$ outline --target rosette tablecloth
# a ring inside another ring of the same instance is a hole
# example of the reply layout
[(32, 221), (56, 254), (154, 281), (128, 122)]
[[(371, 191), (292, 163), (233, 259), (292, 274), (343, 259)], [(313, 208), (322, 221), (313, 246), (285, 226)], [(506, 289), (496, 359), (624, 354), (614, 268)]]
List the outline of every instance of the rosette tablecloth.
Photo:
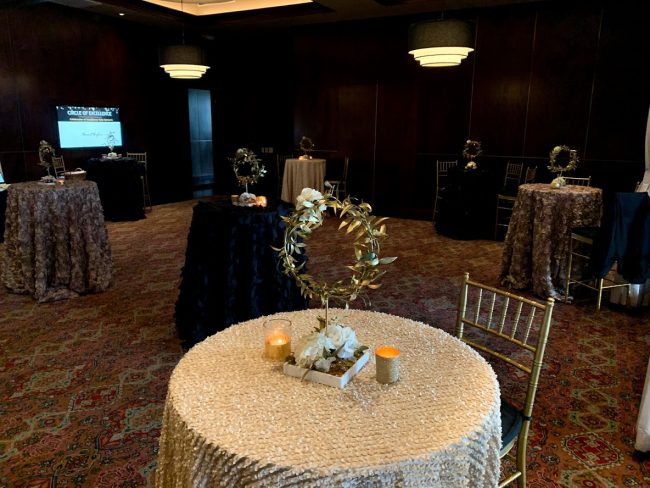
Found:
[(597, 188), (570, 185), (557, 189), (551, 188), (550, 184), (524, 184), (519, 187), (506, 238), (502, 257), (501, 276), (502, 285), (518, 289), (531, 288), (538, 296), (564, 300), (563, 291), (566, 284), (566, 269), (569, 252), (571, 229), (577, 227), (599, 225), (602, 208), (602, 191)]
[(301, 193), (303, 188), (312, 188), (324, 193), (324, 182), (326, 170), (326, 159), (294, 159), (288, 158), (285, 163), (281, 197), (283, 201), (295, 204), (297, 196)]
[[(386, 344), (401, 349), (399, 381), (389, 386), (377, 383), (374, 357), (343, 390), (282, 375), (282, 364), (263, 359), (263, 318), (237, 324), (198, 344), (183, 357), (173, 372), (166, 401), (155, 480), (157, 487), (272, 487), (289, 486), (312, 487), (494, 487), (498, 484), (501, 435), (499, 387), (493, 370), (475, 351), (445, 332), (411, 320), (375, 312), (336, 309), (329, 312), (354, 329), (360, 342), (373, 348)], [(293, 340), (314, 330), (320, 310), (279, 313), (272, 318), (288, 318), (293, 324)]]
[(5, 237), (5, 256), (2, 271), (2, 281), (11, 292), (29, 294), (41, 302), (72, 297), (85, 293), (105, 291), (109, 286), (112, 278), (112, 258), (100, 200), (96, 184), (89, 181), (70, 181), (62, 185), (47, 186), (34, 182), (12, 184), (8, 189)]

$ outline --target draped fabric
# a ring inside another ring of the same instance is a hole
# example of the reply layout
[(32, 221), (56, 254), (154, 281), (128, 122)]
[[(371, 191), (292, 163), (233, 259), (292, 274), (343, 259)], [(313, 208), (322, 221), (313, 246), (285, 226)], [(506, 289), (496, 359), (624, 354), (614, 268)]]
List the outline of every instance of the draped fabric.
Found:
[(199, 202), (194, 208), (192, 221), (188, 237), (186, 256), (178, 300), (176, 304), (176, 323), (179, 335), (189, 347), (234, 323), (281, 311), (305, 309), (307, 304), (294, 280), (283, 273), (276, 253), (271, 247), (282, 247), (284, 235), (284, 224), (280, 217), (288, 214), (292, 207), (284, 204), (277, 206), (272, 203), (267, 208), (234, 206), (229, 202)]
[[(499, 478), (501, 435), (499, 383), (493, 370), (475, 350), (438, 328), (392, 315), (360, 310), (330, 309), (330, 315), (353, 327), (360, 341), (372, 349), (387, 343), (400, 349), (400, 380), (387, 386), (377, 382), (374, 354), (357, 376), (342, 390), (284, 375), (280, 363), (263, 358), (263, 325), (267, 317), (236, 324), (195, 346), (183, 357), (172, 373), (165, 405), (155, 479), (157, 488), (214, 487), (371, 487), (496, 488)], [(292, 322), (292, 343), (315, 329), (320, 309), (278, 314), (272, 318), (286, 318)]]
[(615, 194), (614, 201), (607, 205), (600, 231), (595, 242), (594, 257), (592, 261), (592, 270), (595, 276), (602, 277), (607, 275), (616, 260), (618, 271), (627, 282), (638, 284), (644, 283), (650, 276), (650, 197), (646, 192), (626, 193), (620, 192)]
[(11, 292), (30, 294), (42, 302), (73, 297), (84, 293), (104, 291), (109, 287), (112, 277), (112, 257), (96, 183), (88, 181), (70, 181), (61, 186), (47, 186), (34, 182), (12, 184), (8, 190), (5, 241), (5, 261), (2, 270), (2, 281)]
[(558, 300), (564, 299), (562, 292), (566, 284), (566, 269), (569, 251), (571, 228), (597, 226), (600, 222), (602, 203), (602, 194), (601, 189), (569, 185), (555, 190), (548, 184), (525, 184), (520, 186), (506, 237), (502, 259), (500, 280), (502, 285), (521, 290), (532, 285), (533, 292), (542, 297), (551, 297)]
[(90, 158), (86, 165), (87, 174), (86, 179), (97, 183), (104, 212), (105, 219), (112, 221), (131, 221), (145, 218), (144, 211), (143, 184), (141, 178), (144, 174), (144, 165), (140, 164), (133, 158), (124, 158), (108, 159)]
[(297, 196), (301, 193), (303, 188), (308, 187), (323, 192), (324, 190), (324, 180), (326, 172), (326, 159), (294, 159), (288, 158), (285, 163), (281, 197), (283, 201), (295, 204)]

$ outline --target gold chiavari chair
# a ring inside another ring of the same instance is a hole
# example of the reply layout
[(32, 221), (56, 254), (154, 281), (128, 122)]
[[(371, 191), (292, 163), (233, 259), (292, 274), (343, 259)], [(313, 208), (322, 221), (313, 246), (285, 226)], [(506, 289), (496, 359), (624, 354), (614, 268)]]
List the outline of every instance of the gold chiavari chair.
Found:
[(435, 223), (437, 212), (437, 207), (438, 201), (441, 197), (440, 192), (444, 188), (443, 184), (447, 177), (450, 169), (458, 166), (458, 160), (448, 161), (444, 161), (436, 160), (436, 187), (434, 203), (433, 219)]
[(518, 187), (520, 183), (524, 165), (521, 163), (516, 163), (508, 162), (506, 168), (503, 186), (505, 190)]
[[(508, 229), (510, 220), (516, 199), (516, 192), (511, 193), (513, 194), (501, 193), (497, 195), (496, 213), (495, 220), (494, 239), (497, 240), (499, 228), (504, 228), (506, 233)], [(536, 176), (536, 167), (527, 167), (523, 183), (526, 184), (534, 183)]]
[(334, 180), (330, 179), (328, 180), (331, 190), (332, 195), (333, 195), (339, 199), (345, 198), (347, 194), (347, 185), (349, 162), (349, 157), (345, 156), (343, 164), (343, 168), (342, 179), (338, 180)]
[(143, 208), (151, 210), (152, 208), (151, 200), (149, 191), (148, 180), (147, 152), (127, 152), (126, 157), (135, 159), (138, 163), (143, 165), (143, 174), (141, 178), (143, 190)]
[(54, 156), (52, 156), (52, 167), (54, 171), (55, 175), (55, 177), (63, 176), (66, 170), (65, 169), (65, 165), (64, 161), (63, 156), (58, 157)]
[[(526, 395), (523, 401), (511, 402), (505, 399), (502, 392), (501, 404), (502, 444), (500, 455), (502, 459), (517, 443), (516, 460), (516, 470), (500, 482), (499, 487), (506, 486), (516, 480), (519, 487), (524, 488), (526, 484), (526, 458), (528, 437), (536, 393), (543, 362), (546, 343), (550, 328), (554, 302), (551, 297), (544, 304), (492, 287), (470, 280), (469, 274), (465, 273), (461, 287), (457, 318), (457, 337), (472, 347), (488, 356), (491, 363), (496, 367), (515, 368), (516, 372), (512, 379), (522, 381), (527, 377)], [(517, 404), (522, 404), (524, 408), (516, 408)]]
[(587, 177), (567, 177), (565, 176), (563, 177), (567, 185), (571, 185), (584, 186), (590, 187), (591, 181), (591, 176)]

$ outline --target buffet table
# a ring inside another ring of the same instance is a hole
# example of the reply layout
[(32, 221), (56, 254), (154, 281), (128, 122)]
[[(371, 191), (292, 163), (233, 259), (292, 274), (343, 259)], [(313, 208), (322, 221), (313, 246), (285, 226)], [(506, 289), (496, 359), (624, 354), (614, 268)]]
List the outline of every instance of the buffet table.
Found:
[(538, 184), (526, 184), (520, 185), (505, 241), (501, 266), (501, 285), (519, 289), (532, 288), (534, 293), (544, 298), (551, 297), (557, 300), (564, 300), (563, 290), (566, 284), (566, 269), (569, 252), (571, 229), (577, 227), (599, 225), (602, 207), (602, 191), (598, 188), (568, 185), (562, 188), (554, 189), (548, 183)]
[(284, 171), (281, 198), (283, 201), (295, 204), (297, 196), (301, 193), (303, 188), (312, 188), (324, 193), (324, 183), (326, 168), (326, 159), (290, 159), (286, 160)]
[[(268, 316), (235, 325), (198, 344), (183, 357), (172, 374), (165, 406), (156, 475), (156, 487), (217, 486), (362, 486), (497, 487), (501, 437), (499, 385), (492, 369), (478, 353), (444, 331), (405, 318), (369, 311), (334, 309), (329, 312), (354, 328), (361, 343), (373, 348), (384, 343), (401, 349), (399, 382), (387, 386), (376, 381), (374, 357), (343, 390), (283, 375), (281, 364), (263, 358), (263, 324)], [(274, 314), (292, 321), (294, 341), (313, 330), (319, 310)]]
[(87, 174), (86, 178), (97, 183), (104, 211), (105, 220), (116, 221), (131, 221), (145, 218), (144, 208), (143, 184), (142, 179), (144, 175), (145, 167), (134, 158), (122, 157), (120, 158), (92, 158), (87, 161), (86, 168)]
[(29, 294), (41, 302), (73, 297), (79, 294), (104, 291), (110, 286), (112, 275), (112, 265), (111, 252), (96, 183), (88, 181), (68, 181), (63, 185), (43, 185), (37, 182), (15, 183), (8, 188), (5, 239), (5, 252), (2, 281), (11, 292)]
[(185, 264), (183, 268), (179, 295), (176, 305), (176, 324), (179, 335), (188, 347), (225, 328), (234, 323), (281, 311), (305, 309), (307, 304), (294, 280), (284, 274), (279, 264), (277, 254), (271, 247), (282, 247), (284, 227), (281, 217), (288, 214), (291, 207), (285, 204), (277, 205), (270, 201), (269, 207), (236, 207), (230, 202), (200, 202), (194, 206), (192, 221), (188, 237)]

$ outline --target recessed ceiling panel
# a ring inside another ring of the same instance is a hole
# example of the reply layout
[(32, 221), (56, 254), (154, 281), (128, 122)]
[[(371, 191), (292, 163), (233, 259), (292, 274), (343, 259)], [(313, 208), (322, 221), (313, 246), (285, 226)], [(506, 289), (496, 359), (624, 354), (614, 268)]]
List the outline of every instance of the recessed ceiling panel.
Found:
[(313, 3), (312, 0), (181, 0), (143, 0), (143, 1), (167, 8), (198, 16), (231, 13), (244, 11), (311, 3)]

